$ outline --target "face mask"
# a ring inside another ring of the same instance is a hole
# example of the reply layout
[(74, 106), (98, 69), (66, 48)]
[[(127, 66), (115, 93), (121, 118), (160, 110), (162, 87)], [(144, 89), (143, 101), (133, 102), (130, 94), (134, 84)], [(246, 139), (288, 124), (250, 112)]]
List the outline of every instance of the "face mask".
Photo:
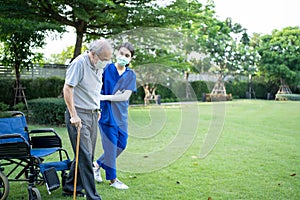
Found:
[(125, 65), (129, 64), (130, 60), (130, 58), (126, 58), (125, 56), (118, 56), (117, 59), (117, 63), (121, 66), (127, 66)]
[(110, 62), (108, 61), (103, 61), (99, 60), (96, 64), (95, 67), (98, 69), (102, 69)]

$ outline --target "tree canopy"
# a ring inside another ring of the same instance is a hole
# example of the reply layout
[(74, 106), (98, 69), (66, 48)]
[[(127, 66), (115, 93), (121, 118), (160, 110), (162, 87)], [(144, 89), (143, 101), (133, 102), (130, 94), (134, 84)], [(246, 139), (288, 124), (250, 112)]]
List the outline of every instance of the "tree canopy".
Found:
[(299, 27), (287, 27), (281, 30), (274, 30), (271, 35), (265, 35), (261, 36), (261, 40), (259, 46), (259, 53), (261, 56), (259, 67), (260, 70), (263, 75), (272, 81), (276, 81), (280, 80), (289, 83), (295, 82), (295, 80), (300, 79), (300, 31)]
[[(34, 52), (34, 48), (41, 47), (44, 45), (44, 40), (46, 35), (46, 31), (51, 30), (56, 30), (61, 28), (52, 23), (45, 22), (44, 20), (36, 19), (35, 16), (35, 12), (28, 7), (26, 3), (15, 0), (10, 1), (1, 1), (0, 14), (0, 40), (3, 44), (3, 48), (0, 50), (3, 51), (0, 58), (2, 65), (14, 68), (16, 76), (16, 89), (20, 88), (20, 70), (24, 68), (28, 68), (35, 62), (41, 59), (42, 55)], [(24, 15), (27, 18), (23, 18)]]
[[(28, 7), (26, 3), (15, 0), (7, 1), (5, 0), (0, 2), (1, 3), (0, 12), (0, 40), (4, 45), (4, 49), (3, 47), (4, 54), (1, 55), (1, 62), (6, 66), (24, 67), (28, 67), (32, 63), (38, 58), (42, 56), (33, 52), (34, 48), (41, 47), (45, 44), (44, 40), (47, 34), (47, 31), (60, 30), (60, 27), (52, 23), (45, 22), (45, 20), (35, 18), (35, 12)], [(22, 17), (26, 15), (26, 18)]]
[[(278, 77), (292, 81), (299, 76), (299, 31), (299, 27), (289, 27), (280, 31), (275, 31), (270, 35), (259, 36), (255, 35), (251, 38), (247, 35), (246, 30), (240, 24), (232, 22), (230, 18), (223, 21), (216, 18), (213, 1), (209, 1), (205, 4), (198, 0), (175, 0), (168, 3), (157, 0), (79, 0), (75, 1), (59, 0), (1, 0), (0, 14), (1, 22), (0, 33), (1, 41), (4, 42), (2, 61), (11, 66), (13, 62), (16, 69), (20, 69), (23, 65), (29, 67), (39, 55), (32, 52), (35, 47), (43, 47), (44, 39), (48, 31), (64, 32), (67, 26), (75, 29), (77, 37), (75, 46), (66, 50), (58, 60), (65, 61), (73, 51), (73, 58), (80, 54), (85, 43), (101, 37), (110, 38), (117, 47), (124, 41), (130, 41), (136, 48), (136, 57), (133, 61), (133, 66), (153, 65), (168, 67), (175, 68), (174, 72), (181, 74), (186, 71), (197, 72), (207, 70), (213, 62), (216, 67), (216, 72), (222, 75), (227, 73), (236, 74), (254, 74), (257, 70), (257, 62), (261, 56), (259, 67), (261, 74), (273, 80)], [(22, 58), (22, 62), (17, 61)]]
[(118, 34), (125, 30), (132, 30), (139, 27), (177, 27), (178, 25), (195, 18), (203, 13), (201, 8), (202, 4), (195, 0), (187, 2), (186, 0), (178, 0), (166, 6), (160, 6), (159, 1), (147, 0), (108, 0), (104, 1), (96, 0), (80, 0), (76, 1), (60, 0), (20, 0), (27, 4), (30, 8), (36, 12), (36, 17), (42, 18), (47, 20), (54, 21), (64, 27), (69, 26), (75, 28), (77, 37), (75, 46), (74, 57), (80, 54), (84, 36), (87, 41), (96, 37), (109, 37)]

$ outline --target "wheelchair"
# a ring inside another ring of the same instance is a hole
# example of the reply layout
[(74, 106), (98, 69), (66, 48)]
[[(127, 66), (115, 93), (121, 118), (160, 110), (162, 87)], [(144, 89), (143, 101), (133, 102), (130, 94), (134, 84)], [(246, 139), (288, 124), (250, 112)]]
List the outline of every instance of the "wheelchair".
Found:
[[(61, 171), (61, 177), (62, 185), (64, 185), (71, 162), (68, 154), (66, 150), (62, 148), (62, 142), (60, 137), (53, 128), (46, 128), (29, 131), (27, 124), (25, 115), (21, 112), (18, 111), (6, 113), (5, 117), (0, 117), (0, 200), (4, 200), (9, 197), (10, 185), (9, 183), (13, 181), (19, 181), (28, 182), (27, 190), (29, 200), (41, 200), (41, 194), (36, 186), (44, 183), (49, 194), (54, 190), (60, 187), (60, 181), (56, 172)], [(55, 156), (58, 160), (53, 160)]]

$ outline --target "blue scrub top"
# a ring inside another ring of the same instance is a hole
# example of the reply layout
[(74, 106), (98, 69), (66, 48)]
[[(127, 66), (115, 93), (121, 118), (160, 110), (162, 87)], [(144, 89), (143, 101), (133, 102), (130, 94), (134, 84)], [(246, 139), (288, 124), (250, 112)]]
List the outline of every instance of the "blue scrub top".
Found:
[[(105, 67), (102, 77), (103, 84), (102, 87), (101, 94), (106, 95), (111, 95), (115, 94), (118, 90), (122, 91), (126, 90), (130, 90), (136, 93), (136, 76), (133, 70), (127, 67), (124, 73), (120, 76), (114, 63), (111, 63)], [(100, 108), (102, 109), (101, 116), (99, 123), (111, 126), (116, 126), (120, 127), (123, 131), (127, 132), (128, 112), (129, 101), (100, 101)]]

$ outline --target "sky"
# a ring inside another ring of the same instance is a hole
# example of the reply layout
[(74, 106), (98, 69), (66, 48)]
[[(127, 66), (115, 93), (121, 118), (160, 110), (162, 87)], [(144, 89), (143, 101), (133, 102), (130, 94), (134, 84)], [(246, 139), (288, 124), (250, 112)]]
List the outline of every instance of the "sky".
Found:
[[(215, 8), (216, 14), (219, 19), (224, 20), (228, 17), (230, 17), (234, 23), (238, 23), (248, 30), (248, 32), (251, 36), (254, 33), (271, 34), (272, 30), (276, 29), (280, 30), (285, 27), (290, 26), (300, 26), (300, 14), (299, 10), (300, 6), (300, 0), (214, 0), (215, 4)], [(57, 38), (53, 39), (54, 35), (46, 40), (47, 44), (42, 51), (45, 55), (45, 57), (50, 57), (51, 54), (61, 53), (66, 47), (75, 45), (76, 40), (76, 36), (73, 29), (69, 28), (69, 33), (63, 35), (61, 39), (57, 36)]]
[(215, 4), (216, 15), (218, 15), (220, 19), (226, 19), (226, 17), (231, 17), (234, 23), (240, 23), (243, 27), (247, 29), (250, 36), (253, 33), (271, 34), (272, 30), (276, 29), (280, 30), (285, 27), (290, 26), (300, 26), (300, 14), (299, 10), (300, 6), (300, 0), (214, 0)]

